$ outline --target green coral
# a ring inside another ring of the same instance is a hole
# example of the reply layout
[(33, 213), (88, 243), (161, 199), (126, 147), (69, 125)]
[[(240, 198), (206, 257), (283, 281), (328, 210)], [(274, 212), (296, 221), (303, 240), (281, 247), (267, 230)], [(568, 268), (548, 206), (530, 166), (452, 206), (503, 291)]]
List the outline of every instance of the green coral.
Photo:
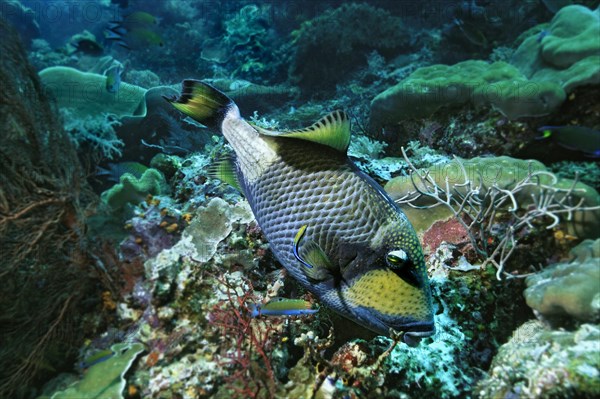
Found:
[(583, 6), (574, 5), (561, 9), (543, 31), (549, 33), (540, 40), (540, 29), (531, 29), (526, 38), (513, 55), (509, 63), (503, 62), (490, 63), (479, 60), (469, 60), (453, 65), (434, 65), (418, 69), (405, 79), (376, 96), (371, 103), (371, 129), (376, 132), (408, 118), (424, 118), (444, 107), (462, 107), (466, 105), (493, 107), (511, 119), (549, 114), (556, 110), (576, 87), (600, 83), (600, 8), (592, 11)]
[(39, 74), (40, 79), (46, 90), (54, 97), (61, 108), (67, 108), (79, 117), (93, 116), (102, 113), (113, 114), (119, 117), (126, 116), (144, 116), (146, 112), (145, 89), (141, 87), (122, 82), (117, 93), (110, 93), (106, 88), (106, 76), (94, 73), (85, 73), (71, 67), (57, 66), (44, 69)]
[(577, 258), (570, 262), (558, 263), (550, 266), (538, 273), (528, 277), (526, 281), (528, 287), (524, 293), (528, 305), (545, 318), (555, 319), (566, 316), (574, 318), (580, 321), (600, 321), (600, 269), (599, 265), (600, 259), (600, 239), (594, 241), (590, 240), (584, 241), (571, 251), (572, 257)]
[(104, 203), (110, 206), (113, 211), (122, 210), (128, 204), (137, 204), (145, 199), (149, 195), (159, 195), (165, 191), (166, 183), (162, 174), (157, 169), (148, 168), (139, 179), (129, 173), (124, 173), (120, 178), (120, 182), (102, 194), (101, 198)]
[[(500, 157), (478, 157), (468, 160), (457, 159), (453, 161), (427, 169), (428, 173), (440, 187), (446, 187), (446, 178), (453, 189), (461, 195), (467, 194), (467, 187), (460, 184), (464, 182), (460, 163), (464, 167), (469, 180), (477, 185), (481, 179), (482, 186), (478, 194), (482, 199), (491, 185), (496, 185), (503, 189), (512, 190), (532, 172), (544, 172), (540, 177), (539, 184), (551, 186), (559, 190), (567, 190), (574, 184), (573, 180), (564, 178), (558, 180), (551, 172), (546, 173), (547, 169), (541, 162), (533, 160), (522, 160), (504, 156)], [(563, 220), (570, 233), (583, 238), (596, 238), (600, 229), (600, 210), (575, 211), (570, 219)], [(451, 216), (452, 212), (445, 207), (439, 207), (431, 209), (426, 212), (422, 210), (414, 210), (407, 206), (403, 209), (413, 224), (416, 223), (425, 230), (437, 220), (444, 220)], [(572, 193), (574, 203), (581, 201), (585, 207), (592, 207), (600, 205), (600, 196), (595, 189), (581, 182), (577, 182)], [(393, 199), (401, 198), (416, 190), (409, 176), (399, 176), (389, 181), (384, 188)], [(515, 191), (514, 196), (520, 208), (525, 209), (532, 204), (532, 197), (539, 198), (545, 187), (535, 185), (527, 185)], [(418, 205), (432, 205), (431, 199), (424, 196)], [(422, 184), (415, 180), (420, 189), (426, 189)]]
[(408, 118), (422, 118), (432, 114), (442, 107), (463, 106), (469, 104), (479, 107), (492, 106), (510, 118), (545, 115), (557, 108), (565, 100), (565, 94), (560, 85), (552, 82), (532, 82), (515, 67), (505, 62), (495, 62), (491, 64), (477, 60), (467, 60), (451, 66), (445, 65), (434, 65), (418, 69), (405, 79), (376, 96), (371, 103), (371, 127), (377, 131), (382, 127)]
[(126, 383), (124, 376), (140, 353), (144, 350), (144, 346), (139, 343), (122, 343), (113, 345), (110, 349), (115, 353), (112, 357), (105, 361), (93, 365), (86, 373), (83, 379), (64, 391), (58, 392), (51, 396), (51, 399), (119, 399), (124, 398), (123, 393)]
[(549, 33), (540, 40), (539, 33), (534, 33), (526, 38), (513, 55), (511, 63), (521, 70), (527, 77), (537, 82), (552, 81), (560, 84), (563, 89), (568, 93), (577, 87), (589, 84), (600, 84), (600, 15), (600, 8), (593, 11), (583, 6), (573, 5), (561, 9), (554, 17), (551, 22), (544, 30)]
[(515, 397), (528, 398), (592, 398), (600, 396), (600, 331), (598, 325), (584, 324), (576, 332), (547, 330), (539, 321), (529, 321), (514, 331), (512, 338), (500, 348), (494, 359), (487, 378), (480, 381), (475, 391), (480, 399), (490, 399)]

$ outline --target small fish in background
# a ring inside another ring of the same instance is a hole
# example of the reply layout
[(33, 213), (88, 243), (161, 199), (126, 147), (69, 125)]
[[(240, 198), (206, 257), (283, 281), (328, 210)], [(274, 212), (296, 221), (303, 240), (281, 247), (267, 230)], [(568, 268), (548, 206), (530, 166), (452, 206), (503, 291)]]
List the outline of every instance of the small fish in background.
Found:
[(295, 316), (312, 314), (316, 313), (319, 309), (312, 309), (310, 302), (304, 300), (281, 298), (282, 297), (277, 297), (263, 305), (252, 304), (249, 306), (252, 317), (267, 316)]
[(149, 13), (142, 11), (135, 11), (125, 16), (119, 21), (111, 21), (109, 24), (109, 28), (119, 26), (123, 27), (127, 29), (140, 28), (146, 28), (151, 27), (154, 25), (158, 25), (160, 20), (156, 17)]
[(89, 39), (83, 39), (71, 44), (75, 49), (73, 53), (81, 53), (92, 56), (101, 56), (104, 52), (104, 48), (100, 44), (93, 40)]
[(121, 76), (123, 69), (121, 65), (117, 64), (112, 66), (106, 70), (105, 74), (106, 78), (106, 90), (110, 93), (117, 93), (120, 86), (121, 80)]
[(106, 168), (97, 167), (98, 171), (96, 174), (98, 176), (106, 176), (107, 181), (119, 182), (120, 178), (123, 174), (128, 173), (136, 177), (136, 178), (140, 178), (143, 174), (148, 168), (148, 167), (138, 162), (122, 162), (118, 163), (108, 163)]
[(96, 364), (100, 363), (109, 359), (115, 355), (115, 352), (109, 349), (105, 349), (107, 350), (102, 350), (97, 352), (86, 358), (82, 361), (79, 364), (80, 369), (85, 370), (91, 367)]
[(485, 35), (474, 25), (457, 18), (455, 18), (454, 23), (459, 29), (465, 37), (469, 42), (480, 47), (487, 47), (488, 41)]
[(543, 134), (536, 139), (551, 139), (561, 146), (570, 150), (582, 152), (586, 156), (594, 158), (600, 158), (600, 131), (587, 127), (572, 125), (566, 125), (564, 126), (542, 126), (537, 130)]
[(540, 31), (537, 38), (537, 42), (540, 43), (544, 38), (550, 34), (550, 31), (545, 29), (541, 31)]
[(106, 40), (114, 42), (124, 48), (129, 50), (142, 49), (150, 45), (164, 46), (164, 42), (160, 35), (153, 30), (159, 23), (159, 19), (146, 12), (140, 11), (136, 11), (124, 17), (119, 21), (110, 21), (108, 27), (104, 32)]

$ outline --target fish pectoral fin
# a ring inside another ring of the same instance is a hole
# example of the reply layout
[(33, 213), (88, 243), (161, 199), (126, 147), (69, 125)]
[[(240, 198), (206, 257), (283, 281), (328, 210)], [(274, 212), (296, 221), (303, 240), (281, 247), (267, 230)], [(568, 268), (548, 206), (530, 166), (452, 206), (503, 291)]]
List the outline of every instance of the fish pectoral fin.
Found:
[(336, 274), (337, 270), (327, 255), (317, 243), (313, 241), (308, 241), (299, 252), (299, 255), (305, 263), (310, 265), (312, 268), (303, 267), (303, 271), (307, 277), (313, 280), (321, 281), (327, 279)]
[(230, 185), (236, 189), (240, 192), (243, 192), (240, 184), (238, 176), (235, 170), (234, 157), (226, 157), (219, 160), (211, 165), (208, 170), (208, 174), (210, 177), (218, 179)]
[(307, 128), (291, 131), (273, 131), (254, 126), (261, 135), (272, 136), (303, 139), (309, 141), (325, 145), (345, 154), (347, 151), (350, 141), (350, 120), (345, 112), (337, 110), (327, 115)]
[(296, 259), (301, 263), (304, 274), (312, 280), (321, 281), (331, 277), (336, 272), (335, 267), (327, 255), (317, 243), (311, 240), (307, 241), (300, 249), (300, 244), (308, 226), (306, 225), (302, 225), (296, 234), (293, 244), (293, 253)]

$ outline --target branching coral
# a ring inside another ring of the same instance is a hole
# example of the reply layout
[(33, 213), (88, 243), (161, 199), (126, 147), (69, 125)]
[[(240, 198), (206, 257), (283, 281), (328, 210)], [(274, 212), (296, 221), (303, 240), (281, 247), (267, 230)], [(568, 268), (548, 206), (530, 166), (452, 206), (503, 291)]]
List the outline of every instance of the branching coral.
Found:
[[(477, 176), (469, 176), (463, 162), (456, 158), (459, 169), (459, 177), (456, 182), (451, 182), (447, 175), (444, 182), (437, 181), (429, 172), (418, 172), (402, 147), (402, 153), (412, 172), (410, 178), (415, 190), (395, 202), (418, 208), (430, 208), (442, 205), (447, 207), (468, 232), (472, 244), (480, 256), (485, 258), (482, 267), (490, 263), (497, 269), (496, 278), (514, 277), (503, 270), (505, 265), (517, 246), (519, 233), (528, 228), (533, 230), (537, 226), (543, 226), (547, 229), (555, 228), (563, 219), (571, 220), (577, 212), (600, 210), (600, 205), (590, 205), (583, 196), (578, 195), (582, 189), (577, 186), (577, 176), (569, 187), (560, 187), (556, 176), (544, 170), (534, 170), (530, 163), (526, 176), (516, 179), (508, 186), (499, 184), (498, 175), (491, 179), (491, 184), (486, 184), (487, 180), (480, 171)], [(510, 216), (505, 228), (497, 229), (497, 218), (502, 212)], [(424, 197), (434, 201), (427, 205), (416, 205), (416, 201)], [(495, 243), (494, 247), (490, 247), (490, 241)]]
[(275, 376), (271, 361), (271, 356), (279, 322), (274, 319), (253, 318), (249, 309), (249, 305), (258, 301), (250, 281), (246, 279), (243, 287), (237, 287), (229, 281), (227, 276), (218, 277), (221, 293), (227, 298), (215, 306), (211, 312), (209, 318), (210, 323), (221, 331), (223, 336), (234, 341), (230, 350), (222, 354), (222, 365), (232, 370), (228, 376), (224, 377), (228, 384), (229, 391), (238, 397), (245, 398), (268, 397), (275, 397)]
[(103, 157), (110, 159), (119, 158), (122, 154), (121, 150), (124, 144), (123, 141), (118, 138), (114, 128), (121, 125), (119, 121), (106, 114), (102, 114), (93, 116), (80, 117), (75, 115), (68, 109), (63, 109), (64, 125), (65, 129), (69, 134), (76, 148), (87, 146), (91, 147), (92, 155)]

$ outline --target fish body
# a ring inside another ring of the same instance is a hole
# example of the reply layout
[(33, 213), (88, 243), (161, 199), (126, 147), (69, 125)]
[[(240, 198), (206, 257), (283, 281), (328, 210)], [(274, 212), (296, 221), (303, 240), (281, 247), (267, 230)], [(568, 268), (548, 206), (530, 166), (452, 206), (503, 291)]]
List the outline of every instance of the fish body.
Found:
[(110, 93), (117, 93), (120, 86), (121, 80), (122, 69), (121, 65), (114, 65), (108, 69), (105, 73), (106, 79), (106, 90)]
[(340, 112), (332, 113), (309, 128), (294, 132), (272, 132), (254, 127), (241, 118), (238, 108), (228, 97), (203, 82), (185, 80), (180, 98), (170, 100), (175, 107), (201, 123), (218, 128), (233, 148), (236, 156), (233, 166), (240, 186), (276, 257), (291, 275), (325, 304), (344, 316), (378, 333), (388, 334), (391, 329), (404, 333), (405, 341), (434, 334), (434, 325), (431, 296), (422, 249), (412, 226), (404, 214), (376, 182), (357, 168), (345, 154), (350, 140), (347, 115)]
[(153, 30), (155, 26), (159, 23), (158, 19), (149, 13), (140, 11), (136, 11), (126, 16), (121, 21), (110, 21), (107, 28), (104, 33), (106, 40), (115, 42), (119, 45), (129, 50), (143, 48), (149, 45), (158, 45), (162, 47), (164, 44), (160, 35)]
[(100, 363), (109, 359), (115, 355), (115, 351), (108, 349), (99, 351), (84, 359), (79, 365), (81, 369), (87, 369), (91, 367), (96, 364)]
[(303, 300), (282, 298), (278, 297), (263, 305), (253, 304), (250, 305), (251, 317), (258, 317), (262, 315), (267, 316), (299, 316), (312, 314), (317, 312), (319, 310), (311, 308), (311, 303)]
[(587, 157), (600, 158), (600, 131), (588, 127), (572, 125), (565, 125), (563, 126), (542, 126), (537, 130), (543, 134), (537, 139), (544, 139), (548, 138), (553, 140), (558, 144), (567, 149), (584, 153)]
[(481, 30), (471, 23), (469, 23), (455, 17), (454, 23), (460, 30), (463, 34), (466, 39), (473, 44), (481, 47), (485, 47), (489, 44), (486, 37), (481, 31)]

